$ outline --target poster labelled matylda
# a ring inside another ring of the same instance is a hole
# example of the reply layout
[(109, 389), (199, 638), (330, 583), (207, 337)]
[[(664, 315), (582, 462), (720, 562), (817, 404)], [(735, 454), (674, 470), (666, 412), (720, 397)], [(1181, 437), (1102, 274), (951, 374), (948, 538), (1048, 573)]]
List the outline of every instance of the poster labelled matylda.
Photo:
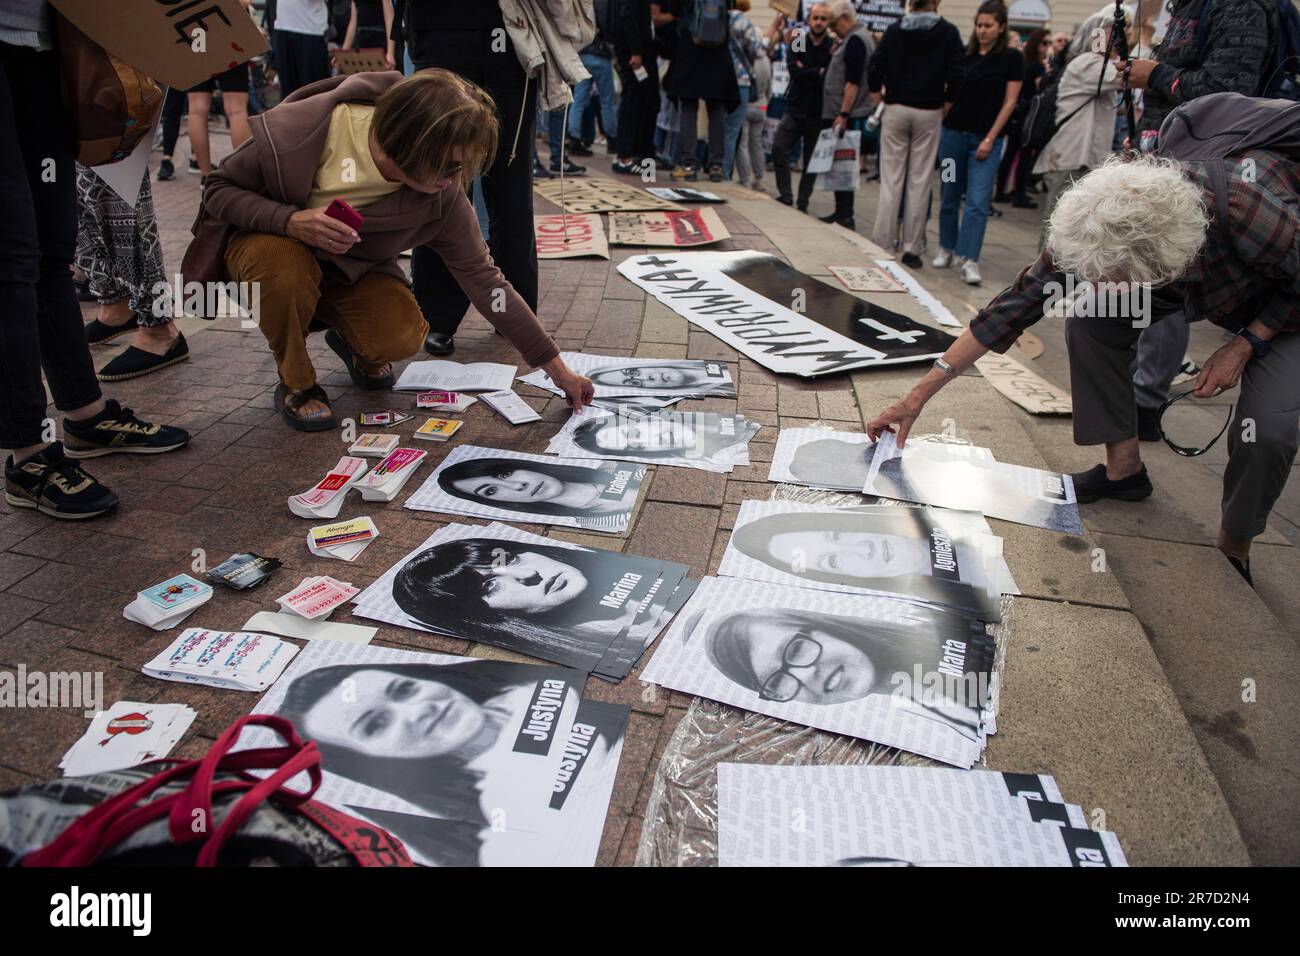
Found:
[(621, 274), (699, 328), (709, 332), (758, 363), (778, 373), (812, 377), (879, 365), (927, 361), (939, 356), (953, 343), (954, 337), (859, 298), (798, 271), (773, 255), (753, 252), (668, 252), (633, 256), (617, 266)]

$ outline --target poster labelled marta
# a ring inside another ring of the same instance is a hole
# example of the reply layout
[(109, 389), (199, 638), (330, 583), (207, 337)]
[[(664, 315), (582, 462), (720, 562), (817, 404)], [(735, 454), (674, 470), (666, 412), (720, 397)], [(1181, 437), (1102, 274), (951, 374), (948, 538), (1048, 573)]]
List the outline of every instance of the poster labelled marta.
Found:
[(955, 340), (950, 335), (859, 298), (798, 271), (773, 255), (753, 252), (690, 252), (636, 255), (619, 264), (618, 272), (686, 319), (774, 372), (812, 378), (857, 368), (927, 361), (942, 355)]

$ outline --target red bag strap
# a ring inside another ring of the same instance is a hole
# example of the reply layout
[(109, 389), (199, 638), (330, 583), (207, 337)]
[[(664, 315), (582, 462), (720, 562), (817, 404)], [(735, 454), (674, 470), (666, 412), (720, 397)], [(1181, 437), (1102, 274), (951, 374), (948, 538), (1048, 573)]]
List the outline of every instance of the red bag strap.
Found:
[[(286, 780), (305, 770), (309, 772), (311, 783), (305, 795), (290, 790), (288, 795), (302, 799), (309, 798), (321, 784), (320, 759), (314, 744), (310, 748), (311, 757), (304, 761), (298, 759), (306, 748), (290, 721), (274, 715), (252, 714), (238, 719), (225, 730), (200, 762), (189, 785), (172, 804), (169, 816), (169, 831), (173, 841), (179, 844), (204, 838), (213, 831), (212, 790), (215, 776), (220, 771), (274, 769), (294, 764), (295, 770), (286, 777), (277, 773), (268, 779)], [(232, 759), (229, 753), (247, 726), (262, 726), (271, 730), (288, 743), (284, 748), (266, 748), (244, 752)], [(193, 824), (197, 816), (202, 818), (204, 826), (196, 829)]]
[[(203, 759), (178, 763), (87, 811), (45, 847), (23, 856), (23, 866), (86, 866), (141, 827), (165, 815), (169, 815), (169, 832), (178, 844), (222, 833), (221, 842), (226, 842), (239, 826), (193, 829), (194, 810), (201, 809), (209, 822), (213, 820), (212, 796), (242, 789), (258, 792), (257, 800), (244, 806), (247, 796), (240, 801), (240, 823), (284, 782), (306, 770), (311, 782), (307, 792), (284, 789), (282, 798), (295, 808), (312, 795), (321, 783), (320, 756), (315, 744), (304, 744), (289, 721), (273, 715), (254, 715), (242, 717), (224, 731)], [(266, 726), (288, 742), (287, 746), (228, 753), (246, 726)], [(192, 773), (195, 778), (185, 790), (142, 805), (141, 801), (169, 782)], [(244, 773), (257, 768), (277, 771), (263, 781), (252, 779), (214, 782), (219, 771)]]
[[(305, 770), (313, 774), (313, 784), (310, 792), (314, 792), (320, 783), (320, 755), (314, 743), (309, 743), (297, 754), (283, 765), (276, 772), (252, 785), (241, 799), (227, 811), (220, 824), (204, 844), (196, 860), (196, 866), (204, 867), (215, 866), (222, 848), (229, 839), (257, 809), (263, 801), (280, 792), (282, 784)], [(299, 802), (310, 797), (309, 793), (300, 796)], [(285, 790), (289, 795), (296, 792)]]

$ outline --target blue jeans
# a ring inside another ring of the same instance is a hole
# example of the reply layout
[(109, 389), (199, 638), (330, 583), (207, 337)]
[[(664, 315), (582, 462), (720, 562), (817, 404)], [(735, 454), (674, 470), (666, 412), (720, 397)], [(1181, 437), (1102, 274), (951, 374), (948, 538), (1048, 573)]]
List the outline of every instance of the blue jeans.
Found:
[(602, 125), (608, 140), (612, 143), (617, 135), (617, 110), (614, 87), (613, 66), (611, 60), (589, 53), (581, 53), (581, 60), (591, 75), (590, 79), (581, 81), (573, 90), (574, 101), (570, 107), (568, 129), (570, 138), (588, 141), (583, 135), (582, 124), (594, 85), (600, 104)]
[(726, 115), (724, 126), (724, 149), (723, 170), (725, 179), (731, 180), (738, 140), (748, 111), (749, 98), (751, 86), (743, 85), (738, 87), (740, 98), (737, 107)]
[[(992, 195), (1005, 142), (1002, 136), (995, 142), (987, 158), (982, 161), (976, 160), (976, 153), (983, 137), (978, 134), (958, 131), (945, 127), (941, 131), (940, 149), (941, 205), (939, 219), (941, 248), (965, 259), (978, 262), (982, 247)], [(964, 214), (959, 218), (963, 195), (965, 199)]]

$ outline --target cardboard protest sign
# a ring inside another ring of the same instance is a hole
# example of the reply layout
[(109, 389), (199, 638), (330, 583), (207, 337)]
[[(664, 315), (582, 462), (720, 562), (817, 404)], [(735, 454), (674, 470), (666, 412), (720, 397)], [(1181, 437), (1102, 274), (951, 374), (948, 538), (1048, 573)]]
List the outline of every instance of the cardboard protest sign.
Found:
[(955, 341), (953, 337), (806, 275), (771, 254), (752, 252), (687, 252), (637, 255), (619, 264), (618, 272), (696, 326), (710, 333), (774, 372), (810, 377), (887, 364), (927, 361), (939, 356)]
[(535, 191), (569, 213), (591, 213), (615, 211), (678, 210), (684, 208), (675, 203), (655, 197), (644, 190), (610, 179), (588, 177), (581, 180), (566, 179), (562, 181), (558, 178), (534, 182)]
[(616, 213), (610, 215), (610, 243), (616, 245), (631, 245), (685, 247), (707, 245), (730, 238), (729, 233), (714, 210), (707, 208), (695, 208), (690, 210)]
[(267, 42), (240, 0), (118, 0), (112, 4), (99, 0), (52, 0), (53, 6), (75, 26), (117, 58), (166, 85), (184, 90), (243, 63), (268, 50)]
[(1045, 415), (1072, 415), (1072, 401), (1070, 395), (1040, 377), (1015, 359), (1008, 356), (991, 352), (976, 361), (976, 366), (988, 382), (996, 389), (1019, 406), (1034, 414)]
[(892, 24), (900, 20), (906, 12), (904, 0), (866, 0), (857, 4), (857, 18), (859, 22), (865, 24), (869, 30), (876, 32), (884, 32)]
[(798, 0), (769, 0), (769, 6), (775, 11), (793, 19), (798, 18), (799, 4)]
[(340, 72), (349, 75), (362, 72), (371, 72), (386, 71), (390, 69), (387, 64), (384, 50), (376, 48), (370, 49), (340, 49), (335, 51), (336, 60)]
[(591, 256), (609, 259), (608, 245), (599, 214), (553, 214), (535, 216), (535, 240), (538, 259), (552, 259)]
[(894, 278), (940, 325), (962, 329), (962, 323), (931, 293), (927, 290), (899, 263), (891, 259), (876, 259), (875, 263), (877, 267)]
[(887, 272), (877, 267), (835, 266), (828, 266), (829, 271), (847, 288), (852, 291), (873, 292), (904, 292), (907, 290)]

